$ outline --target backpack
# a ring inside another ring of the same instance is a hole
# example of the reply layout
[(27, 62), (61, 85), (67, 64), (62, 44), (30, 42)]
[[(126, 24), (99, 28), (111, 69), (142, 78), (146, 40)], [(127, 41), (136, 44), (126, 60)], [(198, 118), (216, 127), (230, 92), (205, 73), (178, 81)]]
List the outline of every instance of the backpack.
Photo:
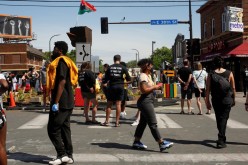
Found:
[[(212, 97), (217, 98), (223, 99), (223, 98), (227, 97), (231, 97), (232, 93), (232, 91), (230, 83), (227, 78), (224, 77), (217, 74), (218, 73), (213, 72), (212, 74), (211, 72), (211, 93)], [(231, 73), (227, 74), (230, 75), (230, 74)]]

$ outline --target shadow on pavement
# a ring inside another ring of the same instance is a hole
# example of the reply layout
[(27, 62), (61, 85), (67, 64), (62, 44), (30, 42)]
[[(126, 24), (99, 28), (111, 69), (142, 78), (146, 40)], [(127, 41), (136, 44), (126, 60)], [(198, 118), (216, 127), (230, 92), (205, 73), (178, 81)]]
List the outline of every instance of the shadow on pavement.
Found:
[(40, 155), (34, 155), (27, 153), (20, 152), (17, 152), (13, 153), (9, 153), (8, 156), (8, 160), (11, 160), (9, 159), (25, 162), (32, 163), (47, 164), (49, 163), (47, 162), (53, 159), (51, 158), (46, 156)]
[(148, 150), (150, 149), (141, 150), (132, 148), (132, 147), (133, 146), (124, 144), (116, 143), (91, 143), (91, 145), (98, 145), (100, 147), (105, 148), (120, 149), (135, 150), (141, 151), (144, 152), (159, 152), (161, 151)]

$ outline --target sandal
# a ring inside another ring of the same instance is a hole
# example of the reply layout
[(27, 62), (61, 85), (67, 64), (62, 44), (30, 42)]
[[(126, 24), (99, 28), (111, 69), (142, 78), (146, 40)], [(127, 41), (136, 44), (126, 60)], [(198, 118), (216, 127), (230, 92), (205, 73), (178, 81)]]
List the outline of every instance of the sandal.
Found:
[(198, 113), (197, 115), (204, 115), (202, 113)]
[(92, 124), (100, 124), (100, 122), (96, 120), (95, 121), (91, 121)]
[(100, 126), (109, 126), (109, 123), (105, 122), (104, 123), (100, 123)]
[(188, 115), (194, 115), (194, 112), (190, 111), (192, 112), (188, 112)]
[(212, 114), (208, 112), (205, 114), (210, 115)]
[(182, 111), (178, 114), (186, 114), (184, 113), (186, 112)]
[(120, 124), (119, 123), (115, 123), (115, 127), (120, 127)]
[(87, 125), (92, 124), (92, 121), (90, 120), (86, 120), (88, 121), (85, 121), (86, 126)]

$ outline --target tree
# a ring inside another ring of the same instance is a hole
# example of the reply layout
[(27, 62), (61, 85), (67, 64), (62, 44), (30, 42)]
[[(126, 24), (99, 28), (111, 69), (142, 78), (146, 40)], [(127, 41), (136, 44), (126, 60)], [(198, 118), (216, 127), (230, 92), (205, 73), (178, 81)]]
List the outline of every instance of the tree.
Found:
[(162, 65), (163, 62), (166, 61), (172, 63), (172, 53), (171, 49), (170, 49), (166, 47), (163, 47), (159, 49), (158, 47), (154, 52), (153, 55), (150, 56), (151, 60), (152, 58), (154, 69), (160, 69)]
[(72, 58), (70, 59), (76, 63), (76, 50), (71, 50), (71, 51), (67, 53), (67, 56), (70, 58)]
[(132, 60), (132, 61), (127, 62), (127, 68), (133, 68), (137, 67), (137, 63), (136, 60)]

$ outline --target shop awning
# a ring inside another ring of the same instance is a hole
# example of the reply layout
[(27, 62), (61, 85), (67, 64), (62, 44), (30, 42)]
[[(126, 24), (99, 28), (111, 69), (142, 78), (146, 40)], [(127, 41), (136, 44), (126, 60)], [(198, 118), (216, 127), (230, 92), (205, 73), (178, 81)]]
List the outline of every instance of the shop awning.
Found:
[(227, 55), (228, 51), (229, 53), (231, 49), (223, 49), (225, 50), (221, 50), (214, 52), (201, 55), (200, 62), (203, 62), (212, 61), (213, 58), (217, 56), (221, 56), (223, 58), (227, 58), (231, 56)]
[(243, 42), (243, 43), (239, 45), (233, 49), (228, 53), (229, 56), (238, 57), (248, 57), (248, 42)]

